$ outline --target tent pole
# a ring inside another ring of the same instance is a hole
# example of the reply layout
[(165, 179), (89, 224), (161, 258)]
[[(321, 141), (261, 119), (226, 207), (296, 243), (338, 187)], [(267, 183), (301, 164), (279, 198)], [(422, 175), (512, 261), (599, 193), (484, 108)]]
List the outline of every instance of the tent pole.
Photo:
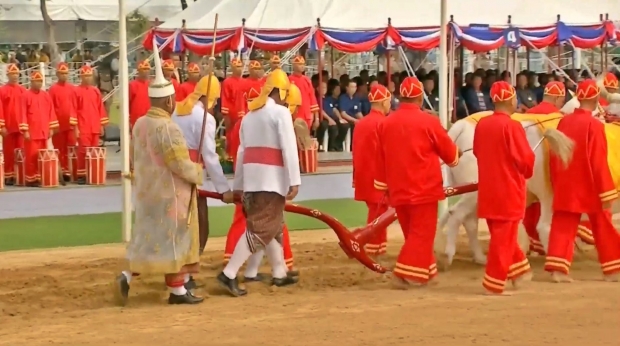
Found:
[[(125, 0), (119, 0), (119, 75), (120, 97), (121, 121), (121, 142), (122, 164), (122, 171), (124, 175), (130, 173), (130, 161), (129, 156), (130, 148), (128, 88), (129, 80), (129, 76), (127, 54), (127, 34), (126, 19), (127, 13), (125, 7)], [(122, 179), (122, 224), (123, 240), (128, 243), (131, 238), (132, 214), (132, 201), (131, 180), (127, 179)]]
[[(439, 56), (440, 60), (439, 67), (439, 97), (440, 101), (439, 106), (439, 117), (442, 125), (447, 131), (449, 122), (448, 115), (449, 89), (448, 76), (449, 71), (448, 60), (448, 42), (447, 31), (448, 23), (447, 0), (441, 0), (440, 7), (440, 35)], [(448, 211), (448, 199), (439, 202), (439, 211), (440, 215)], [(449, 174), (449, 170), (447, 165), (442, 165), (442, 169), (443, 181), (446, 182)]]

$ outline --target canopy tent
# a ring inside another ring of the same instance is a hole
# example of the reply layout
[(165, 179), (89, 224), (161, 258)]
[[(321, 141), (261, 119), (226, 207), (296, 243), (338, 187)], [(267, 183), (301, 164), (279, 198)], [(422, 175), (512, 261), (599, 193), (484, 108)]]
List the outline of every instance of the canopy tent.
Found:
[[(352, 2), (348, 0), (317, 0), (309, 2), (304, 0), (200, 0), (190, 9), (171, 17), (154, 31), (145, 41), (145, 47), (151, 48), (154, 34), (160, 44), (174, 34), (174, 40), (164, 49), (176, 51), (190, 50), (200, 54), (209, 53), (212, 39), (211, 27), (216, 13), (219, 17), (216, 51), (235, 50), (254, 44), (256, 48), (268, 50), (287, 50), (306, 38), (316, 48), (328, 43), (340, 50), (347, 52), (368, 51), (378, 44), (402, 44), (411, 49), (424, 50), (437, 47), (439, 40), (439, 24), (440, 0), (428, 0), (421, 6), (419, 2), (408, 0), (361, 0)], [(537, 0), (524, 0), (509, 3), (485, 0), (448, 0), (448, 13), (453, 19), (450, 29), (460, 43), (470, 49), (481, 50), (492, 50), (504, 45), (530, 45), (538, 48), (570, 41), (577, 47), (589, 48), (616, 39), (613, 22), (599, 19), (602, 13), (620, 17), (620, 2), (616, 0), (595, 0), (588, 2), (576, 0), (546, 0), (543, 5)], [(506, 40), (513, 36), (518, 37), (517, 42)], [(318, 28), (311, 36), (311, 28)]]
[[(87, 38), (91, 40), (112, 41), (117, 41), (118, 13), (118, 0), (47, 0), (47, 9), (50, 16), (55, 23), (56, 41), (61, 42), (73, 42)], [(40, 10), (39, 0), (0, 0), (0, 33), (3, 33), (3, 43), (40, 43), (45, 36), (42, 14)], [(138, 9), (141, 14), (152, 20), (156, 18), (163, 20), (182, 11), (180, 1), (158, 0), (126, 0), (128, 14)], [(191, 6), (194, 2), (187, 2)], [(10, 31), (10, 35), (6, 34)]]

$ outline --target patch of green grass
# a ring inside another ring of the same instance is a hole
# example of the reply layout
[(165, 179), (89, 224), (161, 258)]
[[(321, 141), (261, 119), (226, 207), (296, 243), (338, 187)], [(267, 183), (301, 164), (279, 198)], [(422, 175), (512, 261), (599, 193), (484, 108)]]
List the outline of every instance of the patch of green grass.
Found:
[[(111, 243), (118, 243), (122, 242), (121, 213), (102, 214), (21, 218), (0, 220), (0, 251), (63, 247), (82, 246)], [(336, 218), (348, 227), (355, 227), (365, 224), (366, 218), (366, 209), (365, 204), (349, 199), (333, 199), (303, 202), (299, 204), (325, 212)], [(225, 236), (231, 224), (234, 207), (228, 206), (209, 209), (210, 231), (212, 237)], [(327, 226), (317, 220), (304, 216), (287, 213), (285, 219), (290, 230), (302, 230), (327, 228)]]

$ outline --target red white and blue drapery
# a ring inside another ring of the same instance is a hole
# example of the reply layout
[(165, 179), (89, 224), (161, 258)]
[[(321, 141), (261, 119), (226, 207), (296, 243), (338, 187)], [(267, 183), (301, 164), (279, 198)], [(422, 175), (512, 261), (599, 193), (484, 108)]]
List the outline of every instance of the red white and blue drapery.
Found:
[[(325, 27), (307, 28), (284, 30), (271, 30), (251, 29), (242, 27), (218, 31), (216, 39), (216, 52), (243, 50), (248, 47), (270, 51), (283, 51), (291, 49), (303, 41), (309, 42), (310, 49), (319, 49), (328, 44), (338, 50), (349, 53), (369, 51), (378, 46), (392, 46), (399, 45), (412, 50), (430, 50), (439, 46), (439, 28), (400, 28), (389, 26), (385, 28), (368, 30), (347, 30)], [(598, 25), (584, 26), (572, 26), (561, 22), (545, 27), (526, 28), (508, 27), (499, 28), (481, 24), (462, 27), (453, 22), (449, 23), (449, 31), (460, 45), (467, 49), (475, 51), (490, 51), (504, 46), (515, 48), (522, 46), (539, 49), (560, 44), (571, 44), (579, 48), (595, 48), (606, 42), (614, 44), (620, 37), (620, 32), (612, 21), (606, 21)], [(144, 46), (148, 49), (152, 49), (153, 36), (159, 45), (163, 43), (172, 35), (174, 36), (170, 43), (160, 49), (174, 52), (191, 51), (198, 54), (206, 55), (210, 53), (214, 35), (210, 31), (154, 30), (145, 37)]]

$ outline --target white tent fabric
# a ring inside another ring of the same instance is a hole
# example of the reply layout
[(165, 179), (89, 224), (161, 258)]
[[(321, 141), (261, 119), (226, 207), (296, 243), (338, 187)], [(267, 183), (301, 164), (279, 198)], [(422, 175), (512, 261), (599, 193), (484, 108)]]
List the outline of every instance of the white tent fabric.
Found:
[[(180, 28), (185, 18), (187, 30), (208, 30), (212, 28), (215, 14), (219, 14), (218, 28), (229, 29), (240, 27), (245, 17), (247, 28), (264, 29), (292, 29), (315, 26), (317, 17), (321, 19), (321, 26), (348, 30), (380, 28), (386, 27), (390, 17), (394, 27), (439, 27), (440, 0), (426, 0), (422, 3), (413, 0), (223, 0), (199, 0), (192, 8), (170, 17), (159, 29), (175, 29)], [(579, 25), (600, 24), (599, 14), (609, 14), (611, 19), (620, 19), (620, 0), (593, 0), (589, 1), (577, 0), (524, 0), (508, 2), (493, 0), (448, 0), (448, 15), (453, 15), (456, 23), (462, 26), (473, 24), (485, 24), (493, 26), (506, 26), (510, 14), (513, 26), (532, 27), (553, 25), (557, 20), (557, 14), (565, 24)]]
[[(78, 20), (91, 21), (118, 21), (118, 0), (47, 0), (47, 8), (51, 18), (56, 21), (74, 21)], [(0, 21), (41, 21), (42, 17), (39, 5), (39, 0), (0, 0)], [(127, 11), (131, 12), (137, 9), (144, 15), (151, 19), (158, 18), (162, 20), (181, 12), (180, 0), (126, 0)], [(193, 1), (188, 1), (188, 5), (194, 5)]]

